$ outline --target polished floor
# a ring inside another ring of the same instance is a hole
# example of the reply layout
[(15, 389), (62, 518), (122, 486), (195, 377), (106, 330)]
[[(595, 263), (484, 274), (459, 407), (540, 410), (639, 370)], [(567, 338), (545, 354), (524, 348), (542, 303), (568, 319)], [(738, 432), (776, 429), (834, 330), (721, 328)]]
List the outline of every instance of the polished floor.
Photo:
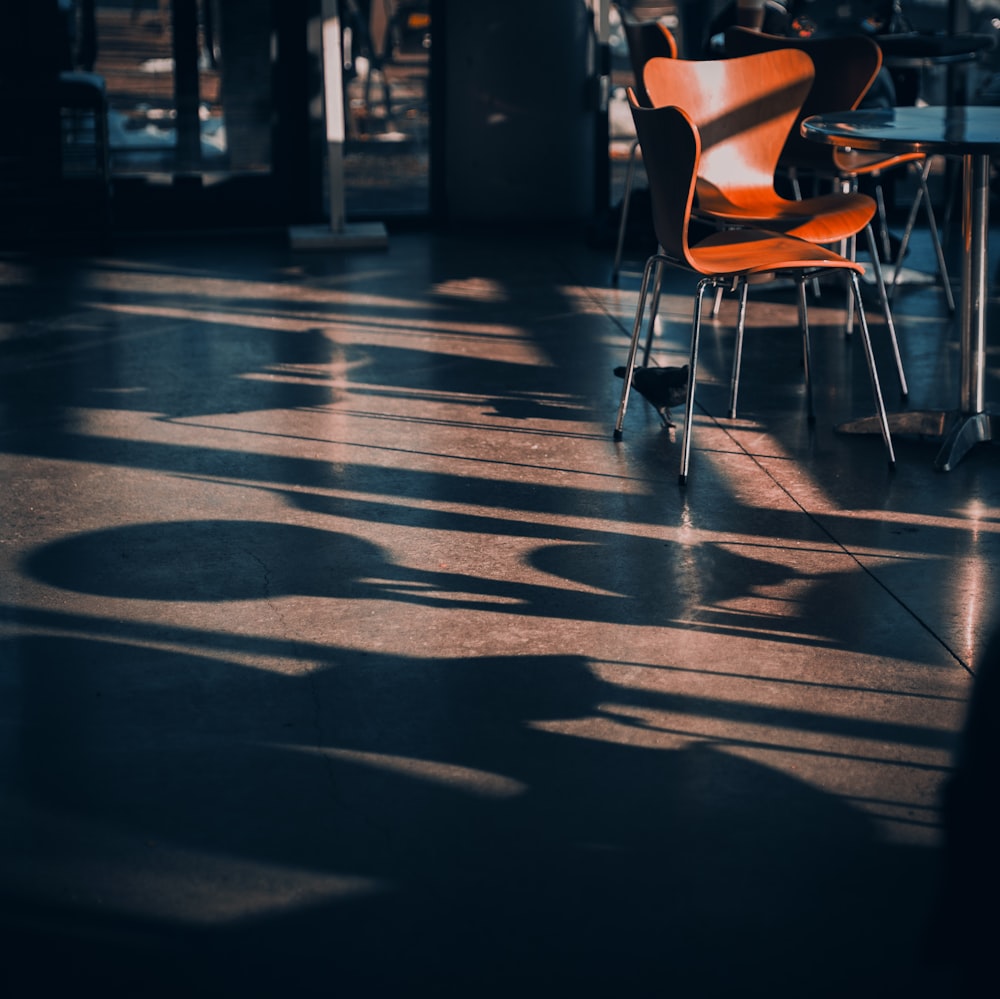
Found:
[[(780, 284), (753, 292), (739, 417), (725, 418), (734, 304), (706, 328), (690, 482), (677, 485), (678, 440), (639, 397), (631, 402), (621, 443), (611, 437), (638, 280), (636, 262), (610, 287), (610, 251), (564, 235), (407, 234), (377, 252), (292, 252), (283, 236), (122, 242), (105, 255), (0, 255), (0, 989), (10, 999), (98, 989), (103, 996), (555, 996), (784, 997), (951, 996), (969, 955), (941, 926), (967, 927), (970, 913), (936, 905), (941, 880), (942, 794), (993, 620), (1000, 549), (1000, 461), (993, 444), (980, 445), (951, 473), (934, 470), (935, 442), (898, 438), (894, 473), (877, 438), (836, 433), (835, 424), (873, 411), (860, 345), (839, 330), (841, 292), (827, 287), (813, 309), (818, 421), (807, 424), (793, 298)], [(957, 338), (938, 289), (915, 279), (932, 265), (920, 239), (895, 302), (913, 408), (953, 408), (958, 398)], [(681, 364), (688, 345), (691, 282), (670, 280), (655, 360)], [(869, 306), (889, 408), (901, 407), (873, 295)]]

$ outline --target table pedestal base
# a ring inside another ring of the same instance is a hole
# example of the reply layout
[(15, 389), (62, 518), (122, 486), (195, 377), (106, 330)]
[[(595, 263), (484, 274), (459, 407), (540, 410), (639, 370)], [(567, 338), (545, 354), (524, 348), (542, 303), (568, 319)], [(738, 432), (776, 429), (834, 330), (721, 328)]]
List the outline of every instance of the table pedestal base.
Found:
[[(934, 463), (936, 470), (951, 471), (975, 445), (1000, 439), (1000, 434), (994, 434), (994, 419), (996, 415), (988, 411), (971, 414), (964, 414), (956, 410), (948, 411), (918, 411), (890, 413), (888, 417), (890, 433), (902, 436), (916, 436), (942, 442)], [(837, 431), (843, 433), (881, 433), (878, 418), (873, 416), (851, 421), (837, 426)]]
[(943, 471), (948, 471), (955, 467), (968, 451), (976, 444), (988, 442), (994, 440), (993, 414), (986, 412), (975, 414), (962, 414), (949, 431), (935, 460), (935, 467)]

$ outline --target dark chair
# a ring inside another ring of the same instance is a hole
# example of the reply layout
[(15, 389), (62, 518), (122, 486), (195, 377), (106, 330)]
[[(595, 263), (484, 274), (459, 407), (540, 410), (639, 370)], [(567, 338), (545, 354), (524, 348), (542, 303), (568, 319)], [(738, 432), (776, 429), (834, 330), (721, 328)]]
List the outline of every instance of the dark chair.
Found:
[[(678, 50), (676, 40), (668, 28), (659, 21), (638, 21), (620, 6), (615, 4), (621, 21), (634, 78), (633, 88), (641, 103), (649, 107), (650, 103), (643, 87), (642, 74), (645, 63), (652, 58), (676, 58)], [(617, 285), (621, 265), (636, 164), (639, 154), (639, 145), (637, 140), (631, 144), (621, 207), (621, 214), (611, 281)]]
[(110, 241), (112, 226), (112, 188), (108, 115), (108, 102), (104, 77), (94, 73), (79, 71), (64, 71), (59, 74), (56, 93), (60, 119), (60, 164), (63, 183), (85, 186), (88, 196), (86, 200), (88, 209), (95, 214), (94, 223), (97, 237), (103, 245)]
[(854, 191), (861, 177), (872, 178), (876, 194), (882, 251), (888, 261), (891, 256), (886, 208), (881, 180), (885, 173), (902, 169), (911, 169), (918, 183), (901, 242), (889, 291), (895, 288), (919, 208), (924, 206), (935, 252), (941, 285), (949, 310), (954, 311), (955, 303), (927, 182), (931, 160), (922, 153), (912, 152), (894, 154), (832, 148), (803, 137), (799, 127), (803, 119), (811, 115), (851, 109), (858, 107), (876, 79), (882, 64), (882, 50), (873, 39), (859, 34), (829, 37), (788, 38), (734, 27), (727, 30), (725, 37), (725, 54), (735, 57), (782, 48), (795, 48), (806, 52), (813, 60), (815, 72), (814, 84), (788, 137), (779, 160), (779, 168), (785, 171), (799, 193), (799, 177), (810, 175)]

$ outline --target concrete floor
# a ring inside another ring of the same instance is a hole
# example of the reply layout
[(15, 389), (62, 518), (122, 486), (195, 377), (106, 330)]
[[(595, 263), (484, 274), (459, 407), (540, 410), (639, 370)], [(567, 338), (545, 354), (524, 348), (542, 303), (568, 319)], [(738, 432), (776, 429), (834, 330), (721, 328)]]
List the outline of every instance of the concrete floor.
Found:
[[(0, 939), (0, 987), (10, 999), (95, 988), (104, 996), (502, 996), (837, 997), (950, 995), (966, 957), (929, 929), (941, 872), (941, 796), (993, 616), (1000, 548), (1000, 463), (993, 445), (981, 445), (950, 473), (935, 472), (933, 442), (897, 439), (898, 469), (889, 472), (879, 439), (833, 433), (835, 423), (873, 410), (861, 350), (838, 329), (841, 295), (832, 288), (812, 307), (819, 421), (807, 426), (793, 297), (779, 286), (752, 295), (740, 417), (724, 418), (734, 305), (706, 329), (690, 484), (677, 487), (678, 444), (637, 396), (618, 445), (611, 434), (638, 281), (635, 263), (609, 288), (610, 252), (564, 238), (402, 234), (378, 253), (291, 252), (282, 238), (126, 243), (103, 257), (0, 257)], [(938, 289), (908, 283), (895, 306), (914, 409), (957, 402), (957, 345)], [(687, 350), (690, 281), (672, 278), (656, 360), (680, 364)], [(890, 409), (900, 405), (873, 296), (870, 309)], [(924, 239), (907, 264), (931, 270)]]

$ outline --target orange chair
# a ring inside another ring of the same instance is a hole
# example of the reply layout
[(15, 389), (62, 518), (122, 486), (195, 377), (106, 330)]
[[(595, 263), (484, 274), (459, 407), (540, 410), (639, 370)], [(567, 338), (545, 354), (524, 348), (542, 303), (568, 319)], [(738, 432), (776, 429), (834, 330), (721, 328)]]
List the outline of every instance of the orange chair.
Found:
[(949, 310), (954, 312), (955, 302), (927, 183), (931, 160), (923, 154), (914, 152), (894, 154), (833, 148), (805, 138), (800, 131), (801, 121), (809, 115), (852, 109), (858, 106), (876, 79), (882, 64), (882, 52), (875, 40), (863, 35), (827, 37), (788, 38), (732, 27), (726, 31), (724, 44), (726, 55), (736, 57), (783, 48), (795, 48), (806, 52), (813, 60), (815, 77), (813, 86), (786, 141), (779, 160), (779, 168), (785, 171), (799, 193), (798, 178), (806, 174), (832, 181), (843, 189), (856, 190), (860, 176), (871, 177), (875, 185), (882, 250), (888, 259), (890, 253), (887, 216), (881, 179), (886, 172), (903, 168), (912, 169), (918, 186), (908, 217), (889, 289), (890, 298), (900, 275), (902, 262), (921, 203), (925, 208), (941, 283)]
[[(696, 188), (697, 215), (724, 226), (749, 226), (778, 230), (819, 245), (840, 244), (843, 250), (862, 229), (866, 234), (873, 269), (894, 356), (901, 394), (909, 394), (871, 222), (877, 207), (872, 197), (855, 192), (833, 192), (798, 200), (782, 197), (774, 187), (780, 153), (814, 83), (813, 61), (805, 53), (789, 48), (736, 58), (699, 61), (655, 58), (646, 63), (643, 75), (647, 93), (655, 106), (675, 105), (684, 109), (700, 129), (703, 147)], [(731, 415), (735, 415), (737, 384), (732, 387)]]
[[(645, 63), (652, 58), (676, 58), (678, 50), (676, 40), (668, 28), (659, 21), (639, 21), (615, 3), (623, 29), (634, 78), (634, 89), (641, 103), (649, 106), (650, 102), (643, 89), (642, 74)], [(621, 215), (611, 279), (613, 285), (617, 285), (622, 260), (627, 223), (637, 159), (639, 154), (639, 145), (636, 139), (631, 144), (621, 209)]]
[(890, 466), (896, 463), (858, 278), (864, 266), (819, 245), (780, 233), (746, 227), (715, 230), (692, 241), (691, 213), (701, 167), (703, 146), (699, 129), (684, 111), (676, 107), (642, 108), (630, 92), (630, 104), (650, 183), (654, 228), (661, 248), (645, 264), (626, 364), (624, 382), (614, 432), (615, 440), (621, 440), (647, 296), (651, 282), (658, 283), (666, 264), (700, 275), (695, 299), (679, 479), (683, 485), (688, 479), (701, 323), (704, 295), (709, 288), (736, 286), (738, 290), (737, 340), (743, 340), (748, 283), (755, 278), (783, 274), (796, 279), (809, 417), (813, 418), (810, 347), (805, 282), (819, 272), (834, 270), (848, 275), (856, 305), (878, 418)]

